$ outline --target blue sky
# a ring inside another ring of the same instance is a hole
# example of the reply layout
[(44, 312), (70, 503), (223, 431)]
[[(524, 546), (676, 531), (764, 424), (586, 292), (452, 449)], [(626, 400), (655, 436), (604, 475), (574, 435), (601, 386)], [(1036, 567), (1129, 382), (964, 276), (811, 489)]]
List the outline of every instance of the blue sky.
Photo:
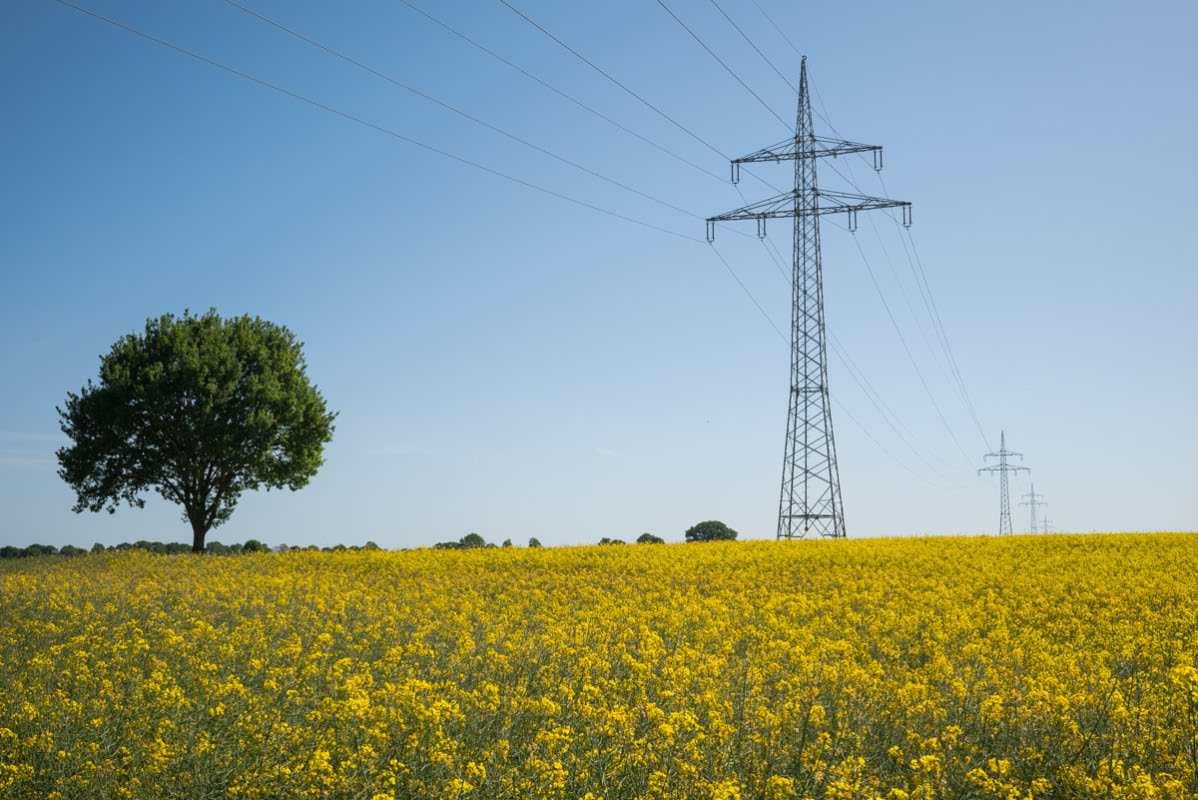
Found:
[[(73, 515), (71, 491), (56, 477), (57, 405), (97, 373), (99, 355), (151, 316), (188, 309), (261, 316), (289, 327), (305, 342), (310, 376), (340, 416), (324, 467), (304, 491), (249, 494), (212, 540), (419, 546), (477, 531), (489, 540), (572, 545), (649, 531), (675, 541), (695, 521), (719, 518), (752, 539), (774, 535), (787, 397), (788, 347), (703, 240), (703, 219), (774, 193), (748, 175), (737, 188), (681, 161), (725, 177), (727, 160), (623, 92), (495, 0), (413, 4), (674, 155), (652, 147), (466, 43), (399, 2), (306, 3), (258, 0), (247, 7), (510, 133), (657, 199), (634, 194), (481, 127), (217, 0), (170, 2), (87, 0), (86, 9), (361, 119), (544, 188), (682, 235), (669, 235), (529, 189), (238, 77), (50, 0), (20, 0), (0, 6), (0, 276), (0, 541), (7, 544), (187, 540), (177, 509), (154, 497), (143, 510)], [(857, 159), (820, 165), (820, 184), (913, 201), (911, 240), (884, 214), (863, 215), (855, 240), (834, 217), (823, 228), (828, 329), (893, 417), (889, 424), (835, 352), (830, 377), (847, 526), (850, 536), (982, 533), (996, 526), (998, 482), (975, 474), (1002, 431), (1024, 460), (1057, 528), (1070, 531), (1195, 529), (1191, 484), (1198, 473), (1194, 218), (1198, 5), (1182, 2), (828, 4), (719, 0), (721, 7), (793, 83), (805, 52), (823, 134), (886, 146), (885, 186)], [(514, 0), (512, 4), (725, 155), (736, 157), (785, 138), (788, 132), (653, 0), (572, 3)], [(794, 118), (794, 92), (706, 0), (666, 2), (783, 120)], [(715, 245), (774, 324), (786, 330), (790, 289), (759, 241), (721, 229)], [(907, 256), (915, 247), (985, 439), (950, 376)], [(770, 238), (789, 260), (788, 228), (775, 223)], [(788, 168), (764, 166), (756, 173), (785, 187)], [(1013, 504), (1030, 489), (1023, 477), (1012, 483)], [(1027, 528), (1025, 508), (1013, 507), (1017, 531)]]

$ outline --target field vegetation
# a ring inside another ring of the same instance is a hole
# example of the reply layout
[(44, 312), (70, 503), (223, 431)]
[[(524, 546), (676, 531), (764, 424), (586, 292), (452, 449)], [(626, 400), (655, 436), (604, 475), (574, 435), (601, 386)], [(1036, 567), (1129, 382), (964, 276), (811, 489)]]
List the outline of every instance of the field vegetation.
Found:
[(6, 560), (0, 571), (0, 796), (49, 798), (630, 798), (1177, 798), (1198, 797), (1198, 536), (1155, 534), (817, 542), (720, 542), (652, 547), (523, 548), (257, 553), (231, 558), (157, 555), (137, 550), (78, 558)]

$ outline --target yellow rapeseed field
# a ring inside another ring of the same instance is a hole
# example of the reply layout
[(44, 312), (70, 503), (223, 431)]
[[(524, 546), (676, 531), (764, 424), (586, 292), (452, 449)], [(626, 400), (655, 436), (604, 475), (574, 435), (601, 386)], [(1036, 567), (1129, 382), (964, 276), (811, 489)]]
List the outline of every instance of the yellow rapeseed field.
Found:
[(1198, 797), (1198, 536), (1148, 534), (482, 550), (263, 554), (226, 558), (125, 554), (33, 559), (0, 567), (0, 798), (606, 798), (1178, 798)]

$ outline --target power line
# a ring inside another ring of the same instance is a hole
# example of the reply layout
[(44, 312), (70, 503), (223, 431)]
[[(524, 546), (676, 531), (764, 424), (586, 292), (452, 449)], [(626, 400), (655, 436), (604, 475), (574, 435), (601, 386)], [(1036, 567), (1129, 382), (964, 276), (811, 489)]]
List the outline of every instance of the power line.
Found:
[(701, 242), (700, 239), (633, 218), (524, 180), (389, 129), (231, 67), (71, 3), (66, 0), (54, 0), (60, 4), (148, 40), (257, 84), (405, 142), (512, 182), (588, 209), (644, 227), (690, 241)]
[[(599, 74), (695, 140), (725, 160), (729, 160), (728, 156), (714, 146), (621, 82), (512, 5), (506, 0), (498, 0), (504, 5), (536, 29), (556, 43)], [(746, 170), (750, 175), (776, 191), (781, 191), (762, 178)]]
[(707, 219), (707, 240), (713, 240), (712, 225), (719, 221), (755, 220), (759, 236), (764, 234), (767, 219), (794, 219), (794, 245), (789, 405), (777, 532), (777, 539), (805, 538), (814, 527), (816, 536), (835, 538), (847, 537), (830, 407), (819, 227), (820, 216), (845, 211), (851, 223), (862, 210), (911, 205), (902, 201), (818, 190), (816, 160), (865, 146), (849, 142), (817, 143), (813, 128), (805, 59), (802, 65), (794, 139), (732, 161), (733, 170), (742, 163), (794, 160), (794, 190)]
[(592, 176), (687, 216), (697, 219), (704, 219), (699, 215), (609, 177), (485, 121), (441, 100), (308, 37), (282, 24), (231, 0), (222, 0), (227, 4), (272, 26), (314, 46), (348, 63), (494, 132)]
[[(920, 452), (920, 448), (917, 444), (918, 438), (885, 401), (884, 397), (872, 384), (865, 373), (853, 360), (834, 332), (829, 331), (829, 342), (834, 353), (845, 367), (847, 372), (891, 430), (916, 456), (922, 463), (942, 480), (949, 480)], [(763, 237), (758, 240), (777, 268), (780, 275), (789, 285), (791, 278), (786, 275), (781, 259), (781, 253), (776, 254), (777, 248), (770, 237)], [(926, 482), (932, 485), (938, 485), (931, 482), (920, 476)], [(899, 430), (899, 426), (906, 432), (906, 436)]]
[(928, 485), (943, 489), (952, 488), (928, 480), (925, 476), (921, 475), (896, 456), (875, 437), (870, 432), (857, 418), (850, 413), (845, 405), (834, 397), (832, 401), (843, 414), (852, 422), (885, 454), (901, 467)]
[[(953, 488), (929, 480), (904, 461), (896, 456), (877, 439), (868, 428), (853, 415), (839, 399), (833, 398), (835, 404), (860, 430), (872, 442), (886, 455), (902, 468), (928, 485), (944, 489)], [(740, 287), (745, 295), (757, 309), (762, 317), (775, 332), (783, 343), (789, 343), (787, 338), (721, 253), (711, 243), (713, 251), (724, 267)], [(867, 392), (867, 399), (871, 399)]]
[[(677, 22), (681, 25), (703, 46), (705, 50), (723, 66), (748, 91), (772, 113), (777, 118), (781, 121), (781, 117), (780, 117), (762, 101), (760, 97), (723, 62), (707, 45), (668, 8), (662, 0), (657, 0), (657, 2), (671, 14)], [(779, 75), (781, 77), (786, 80), (785, 76), (781, 74), (768, 58), (736, 24), (723, 10), (715, 0), (711, 0), (716, 7), (725, 18), (750, 45)], [(895, 327), (896, 333), (898, 333), (905, 349), (907, 348), (905, 340), (903, 340), (898, 328), (897, 323), (890, 311), (889, 307), (882, 294), (880, 286), (874, 277), (871, 268), (869, 268), (868, 262), (866, 259), (866, 265), (870, 272), (870, 276), (874, 283), (874, 285), (883, 301), (888, 313), (891, 317), (892, 322)], [(831, 169), (851, 186), (864, 195), (864, 191), (857, 185), (855, 181), (847, 177), (842, 173), (832, 164), (827, 164)], [(908, 306), (909, 310), (914, 314), (910, 301), (907, 297), (906, 293), (900, 281), (899, 286), (905, 302)], [(926, 389), (927, 384), (923, 381), (923, 377), (919, 370), (909, 349), (907, 349), (908, 355), (911, 357), (912, 364), (916, 369), (917, 373), (924, 384)], [(836, 135), (841, 136), (823, 115), (819, 115)], [(883, 252), (890, 264), (892, 273), (894, 272), (893, 264), (890, 260), (883, 244)], [(958, 446), (962, 453), (968, 461), (968, 456), (958, 443)], [(874, 225), (875, 234), (881, 242), (880, 234), (877, 233), (876, 225)], [(922, 338), (924, 336), (922, 328), (918, 326)], [(865, 259), (864, 251), (860, 252), (864, 261)], [(788, 86), (789, 84), (793, 90), (793, 85), (787, 80)], [(857, 153), (860, 157), (864, 158), (863, 154)], [(857, 244), (859, 250), (861, 250), (859, 242)], [(956, 441), (955, 435), (953, 435), (954, 441)], [(850, 171), (851, 174), (851, 167), (847, 167)], [(925, 338), (925, 344), (927, 344), (926, 337)], [(937, 405), (937, 410), (939, 413), (939, 408)], [(942, 414), (941, 416), (942, 420), (944, 419)], [(935, 403), (934, 398), (932, 403)], [(950, 428), (950, 435), (952, 432)]]
[(763, 317), (778, 335), (783, 342), (788, 342), (787, 338), (743, 282), (724, 257), (715, 247), (713, 242), (709, 242), (712, 251), (717, 257), (745, 294), (756, 307)]
[[(906, 352), (911, 363), (916, 372), (917, 376), (922, 384), (938, 415), (956, 446), (966, 460), (969, 461), (969, 457), (960, 442), (952, 428), (949, 424), (927, 383), (914, 357), (914, 356), (901, 332), (896, 319), (894, 316), (877, 280), (859, 241), (854, 235), (854, 242), (860, 253), (864, 264), (865, 264), (871, 280), (884, 306), (894, 328), (895, 332), (898, 336), (901, 344)], [(707, 45), (669, 9), (662, 0), (656, 1), (671, 14), (677, 22), (681, 25), (703, 46), (705, 50), (732, 74), (734, 78), (762, 104), (766, 105), (757, 94), (726, 65)], [(851, 179), (845, 176), (832, 164), (827, 165), (837, 174), (859, 192), (864, 194), (863, 190)], [(837, 136), (841, 136), (823, 115), (818, 115), (829, 127)], [(900, 291), (903, 295), (904, 299), (910, 309), (910, 303), (900, 281)], [(769, 109), (773, 115), (781, 121), (781, 118), (776, 113)], [(972, 414), (972, 403), (966, 403)], [(919, 327), (917, 322), (921, 336), (924, 336), (922, 327)], [(875, 231), (880, 241), (880, 234), (878, 234), (875, 225)], [(885, 253), (885, 249), (883, 248), (888, 261), (890, 257)], [(725, 15), (729, 22), (732, 22), (730, 18)], [(962, 381), (961, 383), (962, 390), (964, 387)], [(858, 153), (863, 159), (864, 156)], [(501, 2), (506, 2), (506, 0), (501, 0)], [(805, 58), (804, 60), (804, 70), (805, 68)], [(950, 367), (950, 377), (952, 370)], [(959, 371), (957, 376), (959, 381)], [(893, 263), (891, 267), (893, 272)], [(974, 415), (975, 419), (976, 424), (976, 415)], [(808, 100), (808, 108), (810, 107)], [(925, 336), (925, 344), (927, 343)], [(741, 29), (737, 28), (738, 32)], [(745, 38), (748, 39), (747, 35)], [(885, 189), (884, 183), (883, 188)], [(722, 9), (720, 9), (722, 14)], [(743, 32), (741, 32), (743, 37)], [(767, 104), (767, 109), (769, 108)]]
[[(902, 226), (892, 212), (886, 211), (887, 215), (898, 230), (899, 239), (928, 314), (932, 322), (934, 331), (950, 368), (950, 376), (956, 383), (964, 404), (984, 444), (989, 448), (988, 440), (977, 414), (954, 353), (920, 259), (910, 226)], [(817, 114), (836, 136), (842, 136), (825, 114)], [(875, 169), (875, 174), (884, 193), (889, 192), (880, 170)], [(826, 106), (816, 89), (815, 95), (820, 104)], [(858, 187), (853, 180), (845, 178), (851, 186)], [(842, 178), (846, 177), (833, 166), (833, 170)], [(846, 168), (852, 175), (852, 166), (846, 163)], [(858, 156), (867, 164), (863, 155), (858, 152)], [(875, 228), (876, 236), (881, 239)]]
[(947, 421), (912, 353), (884, 296), (859, 240), (854, 236), (853, 241), (857, 248), (867, 272), (881, 301), (894, 330), (939, 418), (955, 444), (968, 462), (969, 458), (952, 428)]
[(403, 4), (435, 24), (547, 89), (603, 120), (624, 132), (724, 184), (726, 179), (636, 132), (628, 128), (617, 121), (579, 100), (495, 52), (407, 0), (398, 0)]
[(700, 44), (706, 52), (710, 55), (748, 92), (772, 115), (789, 131), (792, 127), (779, 115), (743, 80), (687, 25), (675, 14), (663, 0), (656, 0), (661, 7), (685, 30)]
[(716, 0), (711, 0), (713, 5), (728, 22), (745, 40), (752, 48), (790, 88), (797, 96), (798, 90), (789, 80), (774, 64), (756, 45), (752, 40), (733, 20), (723, 9)]
[(796, 54), (802, 57), (803, 55), (781, 28), (766, 12), (758, 3), (757, 0), (750, 0), (757, 9), (782, 37)]
[(515, 7), (505, 0), (498, 0), (505, 6), (532, 26), (618, 87), (698, 142), (727, 160), (726, 155), (685, 126), (675, 120), (656, 106), (638, 94), (560, 39)]
[(928, 301), (932, 310), (933, 321), (945, 346), (949, 360), (965, 398), (967, 409), (983, 441), (987, 442), (986, 434), (977, 414), (946, 332), (934, 297), (928, 284), (925, 272), (913, 237), (908, 230), (906, 235), (911, 247), (920, 280), (926, 292)]

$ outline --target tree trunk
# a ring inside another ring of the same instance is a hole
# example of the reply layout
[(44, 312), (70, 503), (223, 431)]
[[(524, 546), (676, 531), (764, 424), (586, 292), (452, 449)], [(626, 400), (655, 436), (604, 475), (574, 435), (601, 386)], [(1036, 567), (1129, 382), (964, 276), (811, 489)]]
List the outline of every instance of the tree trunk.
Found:
[(205, 545), (204, 541), (209, 526), (204, 525), (202, 516), (190, 518), (193, 530), (193, 543), (192, 552), (198, 555), (204, 554)]

